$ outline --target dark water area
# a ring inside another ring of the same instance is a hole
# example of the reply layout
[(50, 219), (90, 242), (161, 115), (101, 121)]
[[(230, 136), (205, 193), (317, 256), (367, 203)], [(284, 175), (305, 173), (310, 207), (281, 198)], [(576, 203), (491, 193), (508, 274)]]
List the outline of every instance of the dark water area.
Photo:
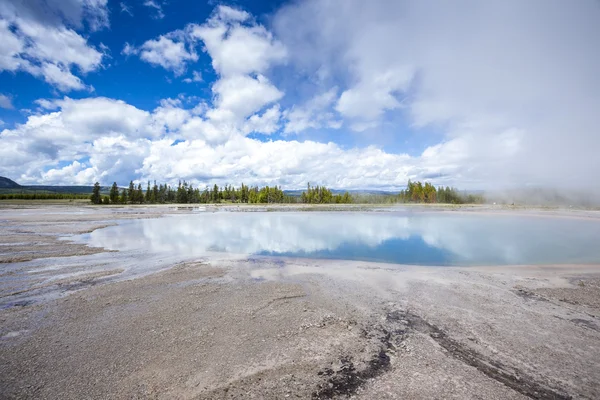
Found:
[(104, 228), (78, 238), (86, 243), (114, 250), (142, 250), (154, 253), (175, 253), (192, 257), (217, 252), (249, 255), (373, 261), (391, 263), (436, 266), (594, 263), (600, 262), (600, 222), (594, 220), (525, 216), (410, 212), (372, 212), (368, 213), (344, 212), (265, 212), (239, 213), (221, 212), (171, 216), (166, 218), (124, 221), (115, 226)]

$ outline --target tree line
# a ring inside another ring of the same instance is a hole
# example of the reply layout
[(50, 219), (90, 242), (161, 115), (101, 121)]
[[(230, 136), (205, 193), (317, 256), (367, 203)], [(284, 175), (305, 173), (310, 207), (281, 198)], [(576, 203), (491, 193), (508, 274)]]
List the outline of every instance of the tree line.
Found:
[(413, 182), (409, 180), (405, 190), (400, 191), (398, 198), (400, 202), (429, 203), (456, 204), (468, 204), (483, 203), (484, 199), (483, 196), (474, 194), (460, 193), (457, 189), (446, 186), (446, 187), (441, 186), (437, 188), (429, 182), (423, 183), (419, 181)]
[(353, 203), (353, 200), (348, 192), (345, 192), (343, 195), (339, 194), (333, 195), (331, 190), (323, 186), (318, 186), (311, 187), (310, 183), (308, 183), (306, 191), (301, 193), (300, 200), (301, 203), (312, 204), (333, 204), (331, 203), (340, 204), (344, 204)]
[(96, 181), (91, 198), (92, 203), (97, 204), (153, 204), (176, 203), (184, 204), (193, 203), (219, 203), (224, 202), (258, 204), (283, 203), (297, 203), (298, 199), (293, 196), (286, 195), (282, 189), (277, 186), (251, 187), (243, 184), (238, 188), (228, 185), (220, 187), (216, 184), (209, 188), (199, 189), (184, 181), (179, 183), (176, 188), (166, 184), (148, 183), (145, 192), (141, 184), (136, 185), (131, 181), (128, 188), (120, 189), (115, 181), (112, 186), (108, 195), (102, 196), (100, 184)]
[(406, 189), (401, 191), (396, 195), (364, 195), (358, 194), (352, 195), (348, 192), (335, 194), (327, 187), (307, 185), (307, 189), (298, 196), (289, 196), (278, 186), (251, 187), (243, 184), (237, 188), (231, 185), (227, 185), (220, 187), (216, 184), (203, 189), (196, 188), (184, 181), (179, 183), (176, 188), (166, 184), (148, 183), (145, 190), (139, 182), (137, 186), (131, 181), (128, 188), (119, 188), (115, 181), (112, 186), (108, 195), (102, 195), (100, 184), (95, 183), (91, 200), (93, 204), (153, 204), (176, 203), (184, 204), (193, 203), (219, 203), (223, 202), (257, 204), (286, 203), (328, 204), (371, 203), (446, 203), (451, 204), (480, 203), (484, 201), (483, 197), (471, 194), (461, 193), (456, 188), (444, 187), (436, 187), (429, 183), (413, 182), (409, 180)]
[(74, 200), (79, 199), (81, 200), (89, 198), (89, 194), (83, 194), (61, 193), (0, 193), (0, 200), (62, 200)]

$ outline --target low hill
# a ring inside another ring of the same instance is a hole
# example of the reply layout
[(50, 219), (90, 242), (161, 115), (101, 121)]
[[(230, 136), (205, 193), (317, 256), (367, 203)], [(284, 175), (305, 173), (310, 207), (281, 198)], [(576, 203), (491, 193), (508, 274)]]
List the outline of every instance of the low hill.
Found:
[[(11, 193), (50, 193), (73, 194), (88, 194), (92, 193), (93, 187), (91, 186), (62, 186), (40, 185), (20, 185), (14, 181), (8, 178), (0, 176), (0, 193), (10, 194)], [(109, 188), (103, 188), (104, 190)]]
[(8, 178), (0, 176), (0, 188), (4, 189), (7, 188), (18, 188), (21, 186), (20, 185)]

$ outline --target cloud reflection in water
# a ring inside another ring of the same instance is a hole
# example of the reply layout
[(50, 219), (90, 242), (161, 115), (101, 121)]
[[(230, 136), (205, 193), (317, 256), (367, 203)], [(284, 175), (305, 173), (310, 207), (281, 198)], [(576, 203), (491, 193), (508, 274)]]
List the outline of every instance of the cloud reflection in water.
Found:
[(199, 257), (209, 252), (224, 252), (237, 254), (346, 259), (427, 265), (473, 265), (583, 263), (600, 262), (600, 246), (596, 246), (600, 233), (600, 222), (577, 219), (432, 213), (381, 213), (265, 212), (261, 213), (204, 213), (155, 219), (141, 219), (94, 231), (86, 237), (89, 244), (116, 250), (145, 250), (156, 253), (175, 253)]

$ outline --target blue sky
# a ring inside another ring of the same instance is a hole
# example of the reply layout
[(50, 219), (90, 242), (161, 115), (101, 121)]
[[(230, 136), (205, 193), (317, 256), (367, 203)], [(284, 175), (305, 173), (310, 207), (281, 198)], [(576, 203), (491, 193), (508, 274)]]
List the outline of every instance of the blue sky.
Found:
[(400, 189), (411, 178), (475, 189), (529, 185), (550, 186), (566, 180), (573, 186), (583, 186), (600, 171), (600, 161), (594, 152), (599, 148), (600, 104), (600, 4), (592, 0), (581, 0), (575, 8), (561, 1), (459, 1), (455, 3), (383, 0), (369, 2), (338, 0), (204, 2), (148, 0), (34, 0), (25, 2), (9, 0), (0, 4), (0, 174), (24, 183), (83, 184), (155, 180), (173, 183), (183, 178), (197, 185), (226, 184), (278, 184), (290, 189), (304, 187), (308, 181), (338, 188)]

